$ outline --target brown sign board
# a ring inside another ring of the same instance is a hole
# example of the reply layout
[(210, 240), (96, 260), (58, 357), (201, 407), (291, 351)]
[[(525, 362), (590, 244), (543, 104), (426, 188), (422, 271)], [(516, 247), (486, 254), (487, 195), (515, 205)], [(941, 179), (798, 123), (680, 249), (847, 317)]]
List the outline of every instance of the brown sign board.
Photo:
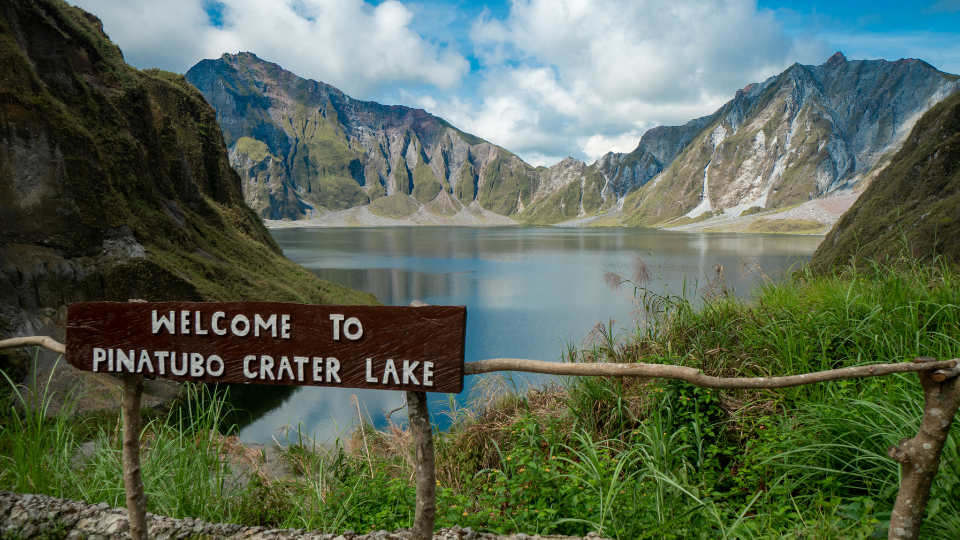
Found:
[(325, 306), (264, 302), (163, 302), (147, 303), (89, 302), (68, 305), (66, 361), (80, 370), (113, 373), (140, 373), (146, 376), (184, 381), (340, 387), (457, 393), (463, 390), (466, 313), (465, 306)]

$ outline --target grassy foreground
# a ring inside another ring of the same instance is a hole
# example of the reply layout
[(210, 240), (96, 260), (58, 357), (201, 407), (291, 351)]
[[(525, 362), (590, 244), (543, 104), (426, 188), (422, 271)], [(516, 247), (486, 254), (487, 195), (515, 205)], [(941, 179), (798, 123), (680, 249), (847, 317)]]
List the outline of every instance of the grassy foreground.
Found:
[[(772, 391), (709, 391), (675, 381), (590, 378), (563, 380), (520, 392), (503, 378), (485, 378), (471, 406), (449, 409), (454, 425), (438, 438), (438, 527), (457, 524), (481, 530), (582, 535), (593, 529), (616, 538), (883, 538), (898, 485), (898, 465), (886, 456), (886, 448), (917, 433), (923, 399), (915, 375), (838, 382)], [(587, 349), (570, 348), (566, 362), (663, 362), (698, 367), (708, 374), (734, 376), (787, 375), (861, 364), (896, 362), (920, 355), (948, 358), (960, 357), (960, 275), (954, 267), (906, 262), (843, 271), (830, 277), (801, 272), (780, 283), (762, 285), (749, 301), (740, 301), (716, 282), (690, 294), (674, 296), (644, 284), (643, 267), (633, 281), (643, 320), (630, 332), (601, 327)], [(303, 437), (285, 451), (294, 477), (283, 480), (257, 477), (244, 485), (235, 481), (229, 463), (244, 457), (235, 440), (222, 435), (223, 404), (201, 388), (195, 398), (166, 417), (152, 420), (144, 429), (144, 477), (150, 511), (177, 517), (335, 531), (392, 529), (411, 525), (414, 499), (409, 432), (400, 424), (382, 432), (365, 425), (321, 452)], [(116, 420), (78, 422), (11, 407), (9, 394), (0, 414), (0, 488), (124, 505)], [(931, 538), (960, 537), (960, 428), (953, 426), (925, 519), (924, 535)], [(79, 462), (80, 444), (88, 438), (98, 441), (96, 453)], [(631, 284), (612, 275), (613, 285)]]

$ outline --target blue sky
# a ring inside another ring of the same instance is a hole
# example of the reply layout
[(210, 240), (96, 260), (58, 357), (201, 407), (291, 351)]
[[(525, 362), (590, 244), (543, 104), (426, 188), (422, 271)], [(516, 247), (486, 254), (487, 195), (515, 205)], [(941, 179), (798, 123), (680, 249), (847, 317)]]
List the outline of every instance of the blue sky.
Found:
[(512, 2), (353, 0), (76, 0), (76, 4), (102, 18), (105, 30), (134, 66), (184, 72), (201, 59), (218, 57), (225, 52), (250, 51), (297, 74), (336, 86), (354, 98), (423, 108), (465, 130), (511, 150), (530, 163), (550, 165), (569, 155), (589, 163), (609, 151), (631, 152), (644, 131), (656, 125), (675, 125), (713, 112), (742, 87), (778, 73), (793, 63), (820, 64), (838, 49), (850, 59), (922, 58), (943, 71), (960, 73), (960, 0), (809, 2), (738, 0), (517, 0)]

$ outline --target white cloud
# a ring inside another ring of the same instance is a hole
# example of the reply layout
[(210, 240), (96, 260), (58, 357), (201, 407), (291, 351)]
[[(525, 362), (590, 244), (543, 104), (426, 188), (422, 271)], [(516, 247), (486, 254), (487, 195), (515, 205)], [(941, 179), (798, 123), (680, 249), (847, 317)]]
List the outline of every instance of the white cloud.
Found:
[(355, 97), (366, 98), (388, 87), (400, 84), (429, 85), (445, 90), (457, 86), (469, 70), (469, 63), (456, 51), (425, 39), (410, 29), (413, 13), (397, 0), (388, 0), (374, 7), (361, 0), (298, 0), (271, 2), (256, 0), (221, 0), (222, 27), (213, 26), (205, 8), (212, 4), (197, 0), (153, 1), (77, 0), (78, 5), (100, 17), (108, 34), (121, 46), (128, 61), (139, 67), (158, 67), (183, 73), (201, 59), (218, 57), (225, 52), (250, 51), (303, 77), (322, 80)]
[(504, 20), (482, 14), (472, 27), (471, 36), (481, 66), (478, 100), (471, 102), (440, 98), (433, 111), (465, 130), (488, 139), (525, 157), (567, 154), (593, 159), (624, 144), (623, 140), (636, 139), (645, 128), (659, 124), (680, 124), (712, 112), (732, 97), (736, 89), (776, 74), (793, 62), (794, 39), (786, 37), (770, 11), (759, 11), (754, 0), (693, 0), (620, 2), (615, 0), (516, 0)]
[[(170, 0), (77, 0), (79, 5), (101, 17), (107, 30), (133, 65), (184, 72), (200, 59), (218, 57), (225, 52), (250, 51), (303, 77), (324, 80), (356, 98), (425, 108), (463, 129), (519, 154), (528, 162), (550, 164), (568, 155), (592, 160), (610, 150), (632, 151), (625, 141), (634, 141), (649, 127), (662, 124), (677, 125), (713, 112), (744, 86), (778, 73), (794, 62), (821, 63), (844, 42), (843, 36), (812, 32), (787, 35), (783, 28), (784, 12), (759, 9), (755, 0), (514, 0), (507, 14), (496, 18), (487, 11), (474, 20), (468, 32), (454, 33), (453, 27), (430, 29), (439, 24), (464, 29), (462, 14), (440, 16), (436, 3), (406, 6), (395, 0), (373, 5), (359, 0)], [(945, 47), (932, 39), (913, 38), (913, 46), (928, 50), (925, 59), (952, 72), (957, 47)], [(850, 58), (873, 57), (858, 33), (842, 49)], [(212, 25), (206, 8), (219, 4), (222, 26)], [(472, 49), (476, 68), (460, 53)], [(955, 0), (941, 0), (937, 7), (950, 7)], [(871, 50), (883, 45), (879, 36)]]
[(624, 133), (616, 136), (592, 135), (581, 145), (581, 149), (591, 160), (595, 160), (609, 152), (613, 152), (628, 153), (632, 151), (638, 146), (640, 136), (639, 131), (635, 130), (630, 132)]

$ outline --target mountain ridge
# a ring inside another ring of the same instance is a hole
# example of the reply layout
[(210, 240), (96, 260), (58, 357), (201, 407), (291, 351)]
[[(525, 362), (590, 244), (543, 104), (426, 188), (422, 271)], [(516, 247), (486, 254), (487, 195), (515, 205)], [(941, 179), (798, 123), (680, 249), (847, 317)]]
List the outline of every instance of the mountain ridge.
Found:
[(852, 191), (901, 146), (910, 129), (924, 111), (959, 88), (956, 77), (941, 73), (920, 60), (877, 61), (849, 61), (839, 52), (819, 67), (796, 64), (762, 83), (747, 86), (712, 116), (710, 121), (695, 137), (696, 144), (684, 150), (653, 184), (633, 192), (624, 202), (624, 221), (633, 225), (664, 225), (680, 218), (693, 219), (730, 210), (738, 214), (756, 205), (761, 211), (782, 208), (809, 200)]
[[(862, 190), (896, 152), (921, 114), (960, 86), (956, 76), (942, 73), (920, 59), (850, 61), (839, 51), (818, 67), (795, 63), (780, 74), (737, 90), (733, 98), (713, 113), (677, 126), (657, 126), (646, 131), (630, 153), (607, 153), (590, 165), (569, 157), (552, 166), (534, 168), (509, 151), (463, 131), (421, 109), (359, 101), (322, 82), (303, 79), (248, 52), (199, 62), (186, 75), (217, 109), (233, 163), (244, 180), (246, 199), (263, 218), (296, 220), (364, 206), (377, 215), (431, 223), (465, 217), (471, 204), (524, 224), (554, 224), (578, 220), (598, 225), (673, 226), (716, 218), (725, 213), (772, 211), (817, 198)], [(298, 108), (316, 130), (326, 130), (324, 142), (331, 151), (299, 152), (299, 145), (312, 145), (317, 136), (292, 128), (290, 111)], [(264, 142), (268, 151), (253, 151), (244, 137)], [(317, 186), (310, 180), (310, 168), (329, 179)], [(239, 100), (258, 107), (226, 106)], [(393, 196), (390, 202), (371, 204), (382, 196)]]
[[(429, 206), (443, 215), (455, 215), (478, 199), (502, 216), (516, 213), (535, 188), (534, 169), (506, 150), (455, 128), (451, 124), (420, 109), (356, 100), (327, 84), (299, 77), (248, 52), (199, 62), (185, 74), (216, 109), (233, 162), (244, 182), (247, 201), (263, 218), (294, 219), (365, 205), (379, 198), (401, 193), (415, 198), (417, 206)], [(242, 141), (246, 137), (265, 143), (268, 155), (245, 152)]]

